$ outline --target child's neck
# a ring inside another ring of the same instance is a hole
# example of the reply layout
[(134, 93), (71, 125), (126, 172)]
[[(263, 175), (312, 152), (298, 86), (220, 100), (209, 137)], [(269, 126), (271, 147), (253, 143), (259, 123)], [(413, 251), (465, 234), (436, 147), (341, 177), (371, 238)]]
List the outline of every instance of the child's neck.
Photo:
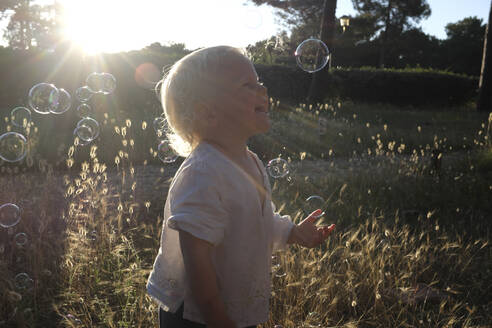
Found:
[(232, 140), (217, 140), (210, 138), (201, 139), (215, 147), (229, 158), (235, 162), (241, 163), (246, 161), (249, 159), (249, 155), (246, 143), (244, 142), (239, 142)]

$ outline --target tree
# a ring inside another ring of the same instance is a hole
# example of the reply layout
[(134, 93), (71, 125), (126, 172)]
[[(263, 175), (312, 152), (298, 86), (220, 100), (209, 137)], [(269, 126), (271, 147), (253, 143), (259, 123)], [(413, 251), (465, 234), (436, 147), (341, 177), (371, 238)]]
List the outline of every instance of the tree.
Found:
[(490, 30), (490, 24), (492, 20), (492, 0), (491, 2), (491, 6), (489, 10), (489, 14), (487, 26), (484, 39), (483, 53), (483, 57), (481, 71), (479, 86), (479, 97), (477, 103), (477, 111), (492, 111), (492, 78), (491, 74), (492, 64), (492, 56), (490, 48), (492, 41), (492, 33)]
[(379, 66), (384, 68), (385, 62), (385, 55), (387, 44), (389, 39), (396, 39), (404, 30), (408, 29), (423, 18), (427, 18), (431, 12), (430, 8), (426, 0), (352, 0), (355, 9), (361, 14), (368, 14), (377, 19), (376, 29), (380, 42), (380, 47)]
[(455, 72), (478, 76), (480, 73), (480, 65), (482, 57), (482, 49), (484, 43), (485, 27), (482, 20), (476, 17), (467, 17), (455, 23), (450, 23), (446, 25), (447, 39), (443, 41), (443, 46), (445, 53), (446, 68)]
[(30, 0), (2, 0), (0, 7), (0, 19), (10, 19), (6, 29), (6, 38), (9, 42), (9, 46), (13, 48), (24, 49), (29, 49), (35, 46), (43, 45), (53, 31), (53, 22), (50, 18), (54, 7), (51, 5), (42, 6), (34, 3)]

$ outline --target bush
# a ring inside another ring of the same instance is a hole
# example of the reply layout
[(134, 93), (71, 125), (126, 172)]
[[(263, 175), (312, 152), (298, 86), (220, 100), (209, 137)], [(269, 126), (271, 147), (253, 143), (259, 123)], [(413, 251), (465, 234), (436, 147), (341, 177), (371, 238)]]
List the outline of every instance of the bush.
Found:
[[(474, 99), (478, 82), (478, 78), (442, 71), (415, 69), (398, 70), (394, 69), (379, 69), (371, 68), (349, 69), (335, 69), (326, 73), (324, 98), (337, 98), (361, 102), (394, 104), (400, 106), (454, 106), (461, 105)], [(268, 87), (270, 95), (274, 97), (295, 102), (304, 102), (309, 92), (312, 75), (292, 67), (256, 65), (258, 74)]]

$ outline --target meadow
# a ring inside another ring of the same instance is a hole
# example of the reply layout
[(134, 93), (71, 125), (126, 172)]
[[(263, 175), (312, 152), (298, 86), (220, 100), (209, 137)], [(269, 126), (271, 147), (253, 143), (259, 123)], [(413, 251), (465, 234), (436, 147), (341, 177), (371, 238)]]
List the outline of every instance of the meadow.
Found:
[[(289, 175), (271, 180), (273, 200), (281, 214), (289, 214), (296, 223), (305, 216), (307, 197), (317, 195), (324, 199), (324, 223), (336, 223), (337, 229), (323, 246), (310, 250), (294, 246), (273, 255), (271, 310), (270, 319), (262, 328), (285, 327), (490, 327), (492, 320), (492, 248), (490, 243), (492, 210), (492, 114), (476, 112), (469, 107), (449, 109), (401, 108), (393, 106), (334, 101), (318, 105), (290, 104), (271, 99), (272, 128), (269, 133), (252, 138), (249, 146), (267, 164), (270, 159), (281, 157), (289, 163)], [(169, 184), (182, 159), (170, 164), (159, 163), (152, 139), (132, 137), (152, 129), (152, 122), (104, 115), (101, 134), (92, 144), (81, 146), (78, 139), (59, 140), (55, 137), (46, 140), (46, 133), (34, 123), (29, 127), (30, 153), (22, 163), (0, 163), (0, 203), (12, 202), (22, 207), (22, 220), (14, 228), (0, 229), (0, 327), (157, 327), (157, 309), (155, 303), (146, 295), (145, 284), (159, 246), (163, 209)], [(58, 159), (56, 165), (42, 157), (46, 147), (55, 152)], [(30, 276), (29, 284), (19, 286), (15, 275), (25, 272)], [(26, 233), (29, 242), (18, 246), (13, 238), (20, 232)]]

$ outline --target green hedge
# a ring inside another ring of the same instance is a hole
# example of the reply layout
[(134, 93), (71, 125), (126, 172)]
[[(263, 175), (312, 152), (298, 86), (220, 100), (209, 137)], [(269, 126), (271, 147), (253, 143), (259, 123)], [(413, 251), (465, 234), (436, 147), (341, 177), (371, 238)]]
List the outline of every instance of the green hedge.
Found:
[[(430, 105), (437, 106), (457, 106), (473, 100), (477, 93), (478, 78), (442, 71), (415, 69), (400, 70), (392, 69), (378, 69), (370, 68), (352, 69), (334, 69), (329, 72), (324, 70), (324, 88), (325, 92), (324, 96), (327, 100), (337, 98), (363, 102), (386, 103), (402, 106), (426, 106)], [(304, 102), (308, 93), (312, 75), (294, 67), (256, 65), (258, 74), (268, 87), (271, 96), (296, 102)]]

